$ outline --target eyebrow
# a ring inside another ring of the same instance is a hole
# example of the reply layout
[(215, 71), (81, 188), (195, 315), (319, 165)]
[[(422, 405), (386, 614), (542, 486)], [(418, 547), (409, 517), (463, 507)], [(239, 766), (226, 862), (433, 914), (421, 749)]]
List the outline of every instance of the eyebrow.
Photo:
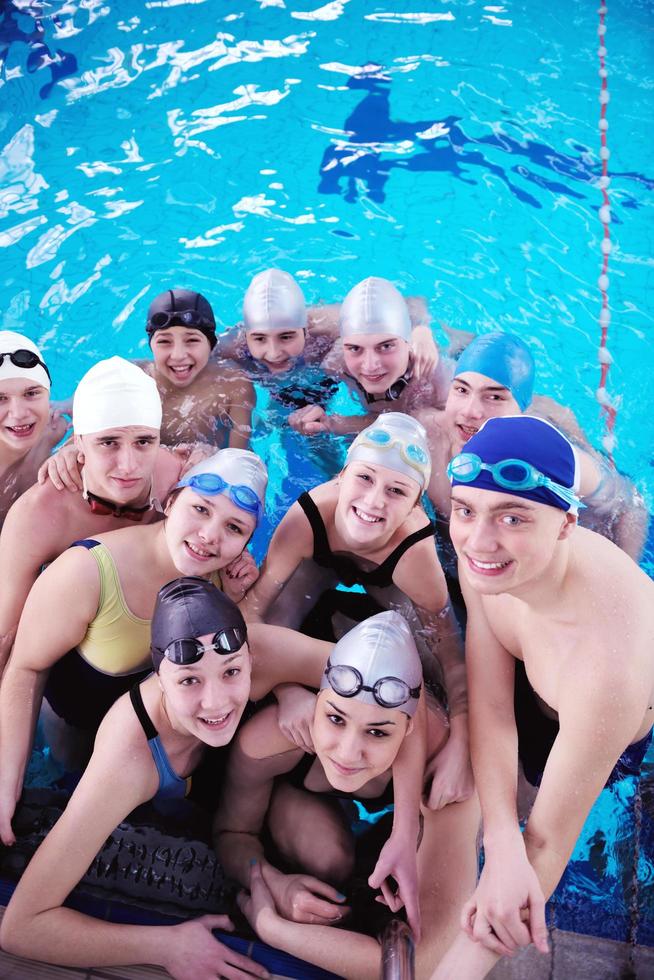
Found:
[[(489, 508), (490, 512), (496, 512), (511, 509), (519, 509), (527, 511), (533, 511), (533, 506), (528, 504), (513, 500), (509, 503), (500, 503)], [(466, 506), (470, 506), (469, 502), (459, 497), (452, 495), (451, 499), (452, 501)]]
[[(389, 720), (383, 720), (385, 721), (373, 722), (366, 722), (365, 727), (377, 727), (375, 728), (390, 726), (395, 726), (396, 722)], [(349, 715), (330, 701), (326, 702), (339, 714), (347, 718), (351, 717)]]

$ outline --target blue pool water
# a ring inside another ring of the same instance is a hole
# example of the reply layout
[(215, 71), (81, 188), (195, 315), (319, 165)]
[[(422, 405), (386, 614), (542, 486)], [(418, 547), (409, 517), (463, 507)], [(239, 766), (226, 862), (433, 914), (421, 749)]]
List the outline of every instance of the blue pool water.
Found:
[[(580, 0), (482, 2), (478, 0), (109, 0), (70, 0), (45, 3), (5, 0), (0, 13), (0, 219), (2, 328), (24, 329), (42, 344), (55, 380), (55, 397), (64, 397), (96, 358), (112, 353), (136, 357), (148, 352), (143, 328), (148, 301), (165, 286), (183, 285), (206, 293), (225, 327), (237, 321), (243, 291), (254, 272), (278, 264), (298, 277), (310, 302), (339, 300), (354, 283), (369, 273), (389, 277), (404, 291), (428, 297), (437, 337), (444, 342), (443, 325), (480, 332), (496, 325), (530, 337), (538, 367), (540, 390), (571, 406), (596, 446), (606, 433), (597, 402), (602, 222), (600, 216), (598, 4)], [(617, 409), (615, 459), (653, 506), (654, 405), (651, 372), (654, 174), (651, 153), (653, 71), (650, 0), (608, 1), (606, 18), (611, 226), (608, 347), (613, 357), (607, 388)], [(633, 831), (634, 789), (628, 782), (604, 793), (591, 814), (553, 907), (558, 925), (654, 945), (654, 829), (650, 778), (638, 835)], [(255, 446), (273, 463), (272, 512), (267, 534), (298, 488), (324, 479), (326, 444), (298, 442), (282, 424), (261, 392)], [(636, 892), (631, 876), (637, 836), (639, 844)], [(654, 570), (653, 540), (643, 565)], [(330, 446), (334, 462), (343, 449)]]

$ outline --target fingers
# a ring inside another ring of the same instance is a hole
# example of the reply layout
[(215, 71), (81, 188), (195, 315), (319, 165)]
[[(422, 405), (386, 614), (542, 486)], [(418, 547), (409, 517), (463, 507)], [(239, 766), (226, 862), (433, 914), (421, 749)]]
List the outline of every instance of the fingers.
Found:
[(0, 824), (0, 839), (5, 846), (12, 846), (16, 843), (16, 839), (12, 829), (10, 820), (6, 821), (3, 820)]
[(224, 961), (220, 966), (220, 976), (226, 978), (226, 980), (249, 980), (252, 976), (264, 978), (268, 978), (272, 975), (264, 967), (248, 957), (235, 951), (228, 947), (224, 947)]
[(420, 942), (421, 934), (421, 924), (420, 909), (418, 899), (418, 892), (417, 888), (405, 888), (401, 886), (399, 895), (403, 900), (406, 912), (407, 921), (411, 929), (416, 943)]
[(349, 906), (341, 905), (335, 905), (307, 891), (298, 901), (294, 913), (294, 917), (301, 917), (301, 921), (313, 924), (331, 925), (341, 919), (350, 912)]
[(460, 925), (462, 930), (471, 938), (473, 938), (473, 927), (475, 919), (477, 906), (474, 898), (464, 904), (460, 917)]
[(472, 931), (472, 939), (499, 956), (513, 956), (515, 947), (506, 946), (497, 936), (487, 919), (477, 910)]
[(225, 915), (208, 914), (198, 918), (197, 921), (203, 925), (209, 930), (219, 929), (223, 931), (233, 932), (234, 926), (229, 917)]
[(303, 882), (314, 894), (321, 895), (333, 902), (343, 903), (347, 897), (329, 884), (311, 876), (303, 876)]
[(531, 939), (537, 949), (542, 953), (549, 953), (548, 932), (545, 916), (545, 901), (543, 895), (530, 895), (529, 910), (529, 924)]
[(397, 912), (402, 907), (402, 903), (397, 893), (393, 891), (390, 878), (386, 878), (381, 884), (380, 888), (384, 899), (384, 903), (394, 912)]

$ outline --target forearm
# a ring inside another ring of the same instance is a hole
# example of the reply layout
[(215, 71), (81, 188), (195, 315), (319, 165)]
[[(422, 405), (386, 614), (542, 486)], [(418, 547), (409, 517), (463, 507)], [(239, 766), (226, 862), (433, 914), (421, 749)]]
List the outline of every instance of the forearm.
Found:
[(245, 887), (249, 886), (251, 865), (253, 860), (259, 861), (261, 864), (264, 860), (264, 850), (259, 835), (252, 833), (229, 830), (219, 830), (214, 833), (214, 846), (223, 869), (227, 876), (237, 881)]
[(0, 678), (3, 675), (11, 652), (16, 632), (16, 627), (0, 635)]
[(355, 932), (338, 930), (335, 934), (333, 927), (292, 922), (267, 909), (257, 920), (257, 932), (262, 940), (292, 955), (351, 980), (378, 980), (382, 952), (379, 945), (373, 938)]
[(437, 623), (430, 631), (431, 649), (441, 665), (444, 686), (447, 694), (448, 712), (451, 719), (458, 715), (467, 714), (468, 704), (467, 682), (464, 649), (458, 625), (449, 601), (438, 617)]
[(5, 674), (0, 691), (0, 781), (3, 796), (12, 795), (16, 801), (21, 793), (25, 769), (30, 755), (34, 732), (47, 676), (47, 672), (38, 672), (16, 667), (10, 663)]
[(370, 425), (374, 421), (374, 417), (370, 414), (346, 416), (337, 414), (326, 416), (329, 432), (337, 435), (358, 434)]
[(515, 843), (521, 839), (517, 810), (517, 734), (514, 725), (502, 724), (488, 716), (480, 717), (473, 704), (471, 711), (471, 756), (475, 781), (481, 805), (485, 848), (489, 851), (502, 847), (509, 841)]
[(416, 834), (416, 842), (419, 823), (419, 816), (425, 772), (427, 750), (426, 745), (426, 712), (424, 695), (421, 695), (418, 709), (414, 718), (414, 730), (404, 739), (392, 768), (394, 805), (393, 834), (405, 833)]

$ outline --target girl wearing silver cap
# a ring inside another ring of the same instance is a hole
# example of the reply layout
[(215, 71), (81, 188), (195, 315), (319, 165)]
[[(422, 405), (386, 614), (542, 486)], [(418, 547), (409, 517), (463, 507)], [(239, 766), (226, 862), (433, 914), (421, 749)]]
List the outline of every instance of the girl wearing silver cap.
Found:
[(11, 820), (20, 792), (43, 694), (45, 734), (55, 756), (73, 769), (86, 761), (97, 726), (112, 703), (131, 686), (136, 676), (149, 668), (150, 619), (159, 587), (179, 574), (207, 577), (234, 599), (241, 599), (257, 569), (240, 557), (261, 516), (267, 479), (266, 467), (256, 455), (246, 450), (224, 449), (190, 470), (166, 503), (166, 520), (145, 526), (134, 526), (76, 542), (44, 571), (29, 593), (19, 625), (13, 652), (0, 689), (0, 836), (6, 845), (14, 842)]
[[(348, 453), (345, 467), (338, 477), (302, 495), (289, 510), (275, 531), (259, 578), (244, 600), (245, 617), (297, 628), (321, 595), (339, 582), (363, 585), (378, 609), (392, 605), (419, 619), (426, 676), (445, 687), (450, 721), (450, 737), (435, 760), (431, 802), (435, 808), (467, 797), (473, 789), (468, 752), (466, 688), (462, 646), (449, 604), (448, 591), (436, 551), (432, 528), (419, 500), (429, 480), (430, 463), (425, 430), (414, 418), (398, 413), (386, 413), (355, 439)], [(297, 727), (294, 722), (287, 723), (289, 733)]]
[[(311, 724), (315, 756), (300, 749), (280, 730), (274, 706), (264, 709), (242, 728), (233, 745), (223, 799), (215, 821), (217, 851), (226, 871), (251, 890), (239, 902), (261, 939), (347, 978), (379, 976), (380, 952), (377, 941), (356, 931), (332, 933), (327, 927), (348, 922), (350, 898), (337, 889), (349, 887), (357, 851), (348, 823), (353, 813), (365, 816), (354, 831), (374, 835), (374, 844), (382, 843), (388, 829), (387, 813), (393, 802), (391, 768), (404, 741), (411, 732), (422, 684), (422, 666), (409, 626), (401, 615), (389, 610), (361, 622), (334, 645), (281, 630), (269, 631), (266, 647), (269, 654), (302, 645), (306, 659), (322, 659), (322, 677)], [(417, 957), (418, 976), (425, 976), (456, 933), (460, 906), (475, 886), (478, 807), (475, 797), (456, 807), (423, 812), (423, 831), (417, 854), (418, 874), (416, 901), (407, 902), (407, 915), (416, 935), (423, 929)], [(429, 752), (437, 752), (448, 734), (442, 719), (430, 713)], [(278, 854), (274, 862), (265, 851), (260, 837), (265, 826)], [(383, 900), (394, 912), (401, 904), (387, 882), (383, 887)], [(419, 824), (416, 812), (413, 841), (417, 840)]]

